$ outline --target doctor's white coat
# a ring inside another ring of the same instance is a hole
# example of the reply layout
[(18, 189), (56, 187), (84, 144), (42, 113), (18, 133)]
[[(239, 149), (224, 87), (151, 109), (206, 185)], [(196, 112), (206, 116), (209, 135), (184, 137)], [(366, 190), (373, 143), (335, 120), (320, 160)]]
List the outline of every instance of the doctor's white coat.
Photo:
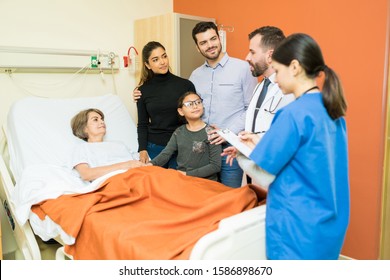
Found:
[(263, 86), (263, 82), (259, 83), (256, 87), (246, 113), (245, 127), (245, 131), (257, 132), (261, 132), (260, 135), (261, 137), (268, 130), (272, 122), (274, 116), (277, 111), (291, 102), (295, 100), (295, 98), (293, 94), (284, 95), (278, 86), (274, 81), (275, 77), (275, 74), (273, 74), (268, 78), (271, 82), (268, 87), (267, 94), (260, 108), (256, 118), (256, 123), (254, 131), (252, 131), (252, 126), (254, 117), (254, 113), (256, 109), (256, 104)]

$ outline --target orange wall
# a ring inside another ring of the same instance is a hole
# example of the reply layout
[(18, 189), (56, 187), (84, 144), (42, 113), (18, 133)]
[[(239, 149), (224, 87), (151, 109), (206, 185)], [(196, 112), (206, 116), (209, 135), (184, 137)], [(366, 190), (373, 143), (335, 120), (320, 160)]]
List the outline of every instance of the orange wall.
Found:
[(219, 24), (234, 26), (234, 32), (227, 34), (227, 50), (230, 55), (244, 59), (248, 50), (248, 33), (256, 28), (265, 25), (275, 25), (282, 29), (287, 35), (296, 32), (308, 33), (315, 38), (322, 48), (326, 63), (336, 71), (342, 80), (348, 104), (347, 121), (349, 136), (350, 179), (351, 187), (351, 220), (342, 254), (358, 259), (379, 259), (382, 180), (382, 172), (384, 152), (384, 140), (385, 104), (384, 91), (386, 59), (386, 45), (387, 19), (390, 15), (390, 5), (388, 0), (378, 0), (374, 2), (361, 0), (351, 1), (330, 0), (324, 1), (300, 0), (281, 0), (277, 1), (251, 0), (232, 1), (220, 0), (197, 0), (195, 6), (193, 1), (181, 0), (174, 0), (174, 12), (215, 18)]

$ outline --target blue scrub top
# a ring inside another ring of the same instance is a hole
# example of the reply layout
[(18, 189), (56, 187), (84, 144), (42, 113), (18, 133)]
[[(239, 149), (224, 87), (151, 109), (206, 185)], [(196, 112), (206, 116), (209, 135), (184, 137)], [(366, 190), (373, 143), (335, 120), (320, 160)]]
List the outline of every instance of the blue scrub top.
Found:
[(275, 181), (270, 185), (267, 198), (266, 235), (266, 244), (267, 258), (272, 259), (338, 259), (341, 250), (349, 221), (349, 192), (347, 138), (346, 125), (344, 117), (332, 121), (324, 107), (321, 93), (306, 94), (278, 111), (269, 130), (251, 153), (250, 158), (266, 171), (276, 176)]

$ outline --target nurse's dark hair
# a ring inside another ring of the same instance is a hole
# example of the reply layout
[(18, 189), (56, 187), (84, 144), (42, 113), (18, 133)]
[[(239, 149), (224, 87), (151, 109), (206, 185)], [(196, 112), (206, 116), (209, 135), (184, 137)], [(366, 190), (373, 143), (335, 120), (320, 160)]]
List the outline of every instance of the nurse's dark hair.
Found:
[(273, 52), (272, 59), (277, 62), (286, 66), (289, 66), (293, 60), (297, 60), (309, 78), (316, 78), (322, 70), (325, 75), (324, 84), (322, 90), (322, 94), (324, 105), (329, 115), (332, 119), (336, 119), (345, 115), (347, 108), (346, 100), (345, 100), (341, 83), (339, 78), (335, 72), (325, 64), (321, 50), (319, 46), (313, 38), (306, 34), (300, 33), (296, 33), (287, 37)]
[(261, 40), (260, 44), (266, 49), (275, 49), (285, 38), (285, 36), (282, 30), (277, 27), (271, 26), (264, 26), (259, 28), (258, 28), (251, 32), (248, 36), (249, 40), (250, 40), (257, 35), (261, 35)]
[(88, 135), (85, 131), (88, 121), (88, 117), (91, 112), (94, 112), (100, 115), (103, 120), (104, 120), (104, 116), (103, 112), (98, 109), (94, 108), (91, 108), (81, 111), (77, 114), (71, 119), (71, 126), (73, 134), (77, 137), (87, 142), (88, 140)]
[(218, 37), (219, 37), (218, 29), (216, 24), (214, 22), (208, 21), (203, 21), (196, 24), (192, 31), (192, 37), (196, 45), (197, 45), (197, 40), (196, 35), (200, 33), (203, 33), (210, 29), (216, 30), (215, 31)]
[(139, 86), (143, 84), (154, 76), (154, 72), (150, 69), (146, 67), (146, 64), (149, 64), (149, 59), (153, 51), (158, 48), (162, 48), (165, 52), (166, 51), (165, 47), (159, 42), (154, 41), (150, 41), (143, 47), (142, 52), (142, 66), (139, 84), (138, 83)]

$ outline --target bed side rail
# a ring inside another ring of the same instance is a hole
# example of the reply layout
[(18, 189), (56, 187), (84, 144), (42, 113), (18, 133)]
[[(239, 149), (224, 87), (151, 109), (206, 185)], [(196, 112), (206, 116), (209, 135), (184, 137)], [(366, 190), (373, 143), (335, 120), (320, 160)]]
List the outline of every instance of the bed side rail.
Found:
[(15, 186), (9, 171), (3, 158), (3, 153), (6, 149), (7, 143), (3, 137), (0, 144), (2, 153), (0, 156), (0, 196), (2, 205), (4, 208), (11, 229), (18, 247), (18, 249), (15, 253), (15, 258), (20, 259), (20, 258), (27, 259), (36, 259), (40, 260), (41, 256), (39, 248), (33, 232), (28, 222), (22, 226), (18, 224), (14, 216), (15, 209), (11, 202), (11, 195)]
[(190, 259), (195, 260), (212, 260), (240, 260), (251, 260), (266, 259), (265, 246), (265, 224), (266, 206), (262, 205), (227, 218), (221, 221), (218, 229), (200, 238), (191, 252)]

